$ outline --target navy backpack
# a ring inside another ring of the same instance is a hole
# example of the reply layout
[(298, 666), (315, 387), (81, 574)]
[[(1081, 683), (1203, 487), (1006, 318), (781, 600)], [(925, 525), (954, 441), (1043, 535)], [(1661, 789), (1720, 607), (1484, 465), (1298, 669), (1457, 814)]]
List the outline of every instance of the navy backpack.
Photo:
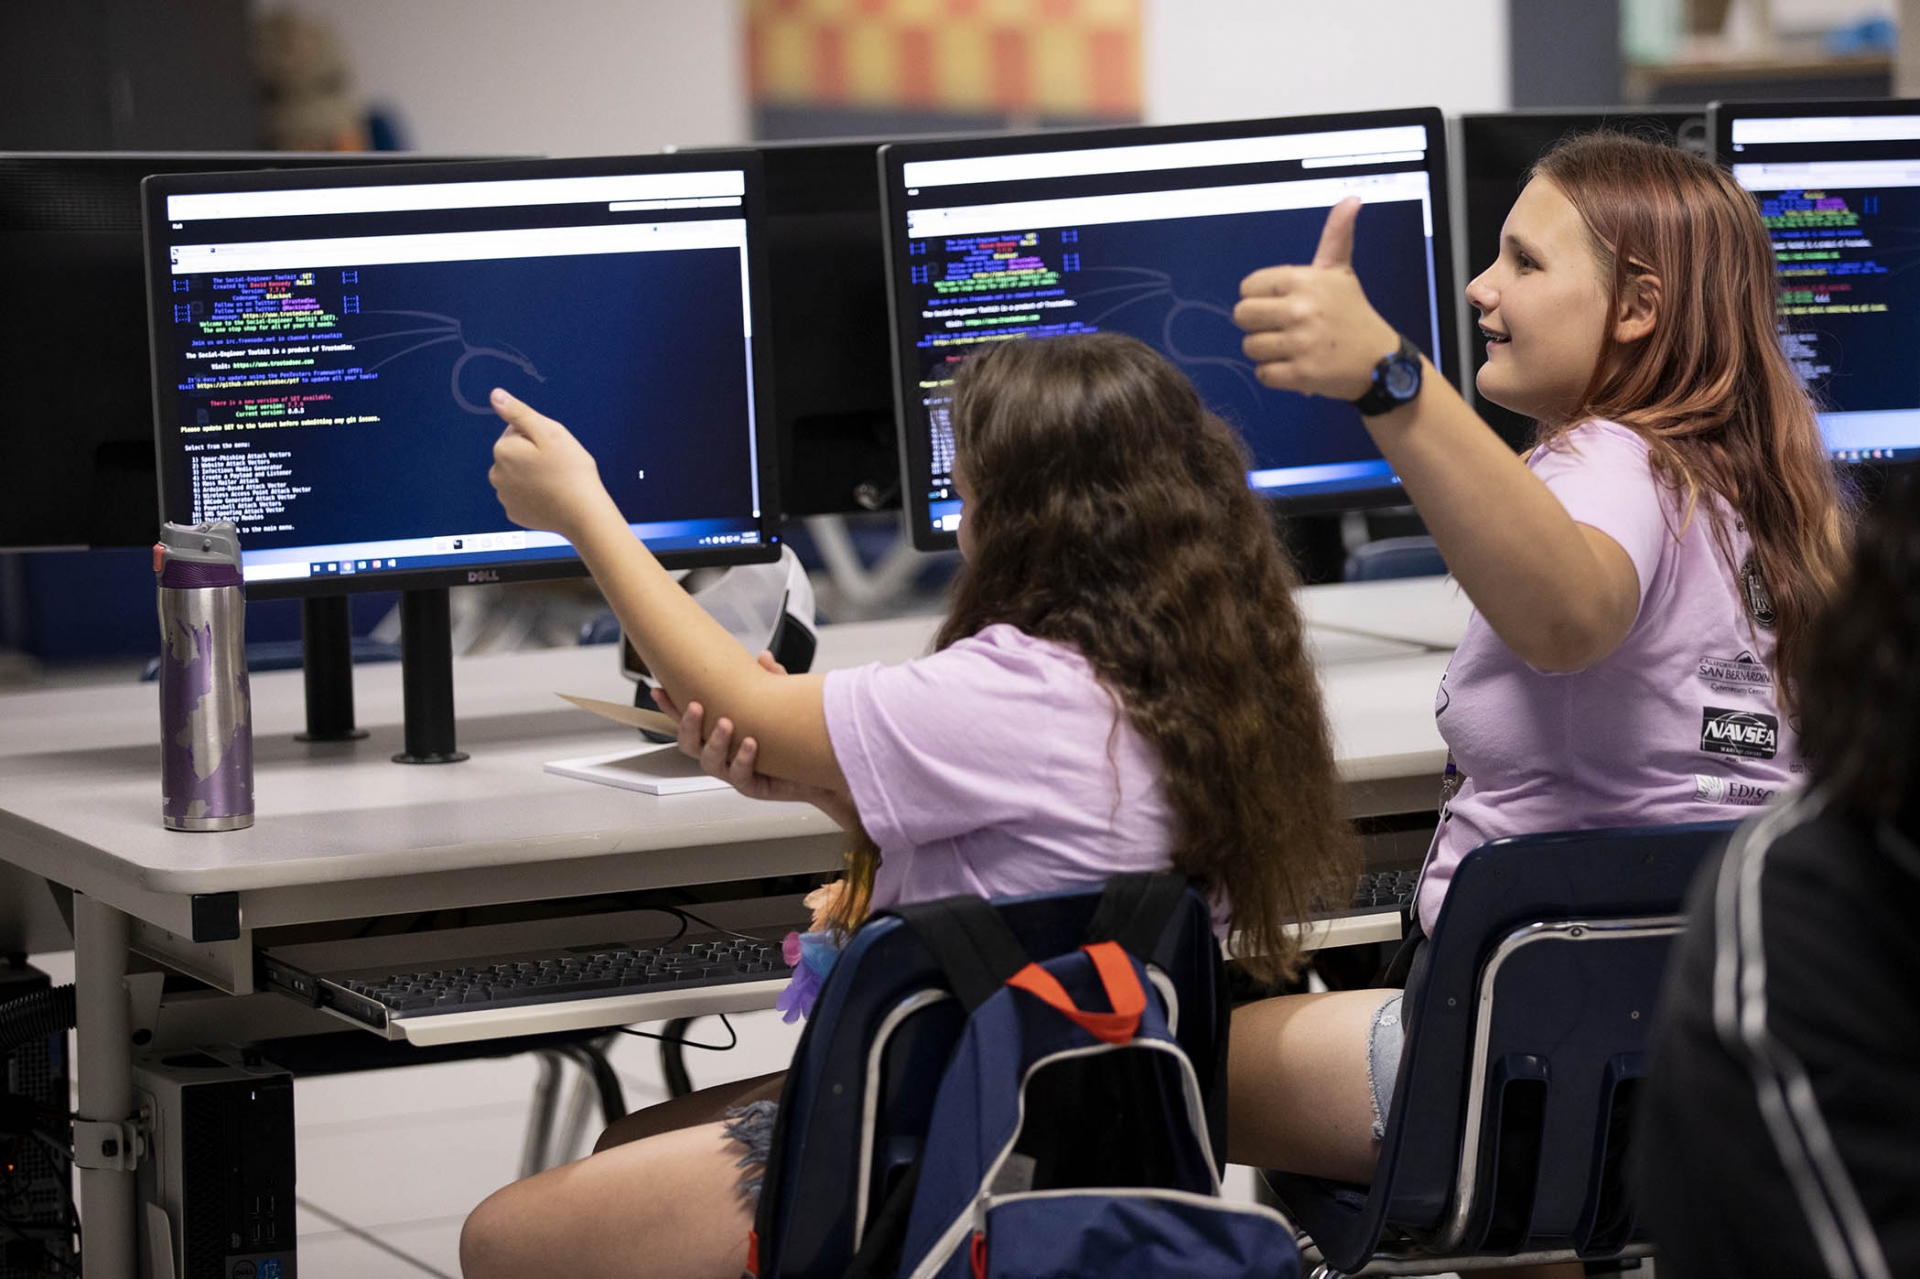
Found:
[[(898, 913), (938, 964), (966, 1018), (939, 1080), (927, 1079), (932, 1109), (918, 1157), (894, 1185), (860, 1241), (848, 1275), (1018, 1279), (1071, 1275), (1296, 1276), (1299, 1256), (1285, 1220), (1267, 1208), (1222, 1201), (1208, 1113), (1220, 1101), (1211, 1077), (1206, 1091), (1178, 1036), (1179, 1005), (1169, 978), (1113, 940), (1093, 942), (1035, 964), (999, 911), (975, 896), (903, 907)], [(1167, 900), (1169, 908), (1186, 895), (1183, 882)]]

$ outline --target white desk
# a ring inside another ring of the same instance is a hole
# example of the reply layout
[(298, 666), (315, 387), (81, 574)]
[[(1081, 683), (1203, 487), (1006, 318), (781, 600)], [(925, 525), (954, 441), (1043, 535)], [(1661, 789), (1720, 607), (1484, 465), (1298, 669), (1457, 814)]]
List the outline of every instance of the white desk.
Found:
[[(357, 717), (372, 735), (361, 743), (309, 745), (291, 739), (304, 722), (300, 673), (267, 673), (254, 678), (256, 823), (246, 831), (204, 835), (167, 832), (158, 823), (157, 697), (154, 685), (103, 686), (0, 697), (0, 861), (74, 890), (81, 1114), (92, 1117), (130, 1113), (130, 1010), (118, 992), (136, 950), (237, 997), (251, 994), (255, 931), (287, 924), (697, 884), (835, 869), (841, 862), (845, 836), (811, 806), (758, 803), (721, 790), (658, 798), (546, 775), (542, 761), (614, 750), (635, 738), (557, 700), (557, 690), (617, 698), (629, 692), (605, 647), (462, 659), (454, 664), (460, 744), (473, 758), (455, 766), (405, 767), (387, 760), (400, 743), (400, 668), (395, 664), (355, 669)], [(1445, 756), (1429, 707), (1446, 658), (1389, 637), (1329, 631), (1314, 636), (1350, 810), (1356, 817), (1430, 809)], [(131, 1274), (132, 1176), (122, 1171), (82, 1170), (88, 1277)], [(826, 668), (905, 658), (923, 650), (936, 621), (927, 618), (825, 628), (816, 665)], [(285, 1034), (314, 1029), (312, 1012), (265, 994), (182, 1012), (182, 1026), (208, 1026), (242, 1003)], [(194, 897), (229, 894), (239, 907), (239, 935), (194, 938)]]
[(1412, 644), (1432, 651), (1448, 651), (1458, 646), (1474, 609), (1470, 600), (1451, 577), (1426, 577), (1384, 581), (1331, 584), (1307, 588), (1300, 593), (1303, 611), (1309, 625), (1319, 630)]

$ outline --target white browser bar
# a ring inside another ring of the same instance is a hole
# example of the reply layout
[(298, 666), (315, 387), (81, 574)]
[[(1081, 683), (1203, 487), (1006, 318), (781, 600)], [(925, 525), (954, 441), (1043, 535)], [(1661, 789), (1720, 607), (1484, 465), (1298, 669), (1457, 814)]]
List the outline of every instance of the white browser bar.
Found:
[(588, 203), (605, 204), (613, 201), (744, 195), (744, 173), (735, 170), (655, 174), (627, 174), (584, 177), (505, 180), (182, 194), (167, 197), (168, 221), (332, 215)]
[(1920, 140), (1920, 114), (1878, 116), (1798, 117), (1735, 119), (1731, 125), (1731, 141), (1734, 146), (1778, 144)]
[(1421, 161), (1424, 157), (1424, 151), (1406, 151), (1371, 154), (1349, 154), (1336, 156), (1303, 158), (1301, 163), (1303, 169), (1327, 168), (1365, 164), (1380, 164)]
[(1771, 164), (1736, 164), (1731, 167), (1736, 183), (1751, 191), (1814, 190), (1920, 186), (1920, 159), (1875, 161), (1863, 160), (1820, 161)]
[(909, 210), (907, 216), (909, 238), (960, 236), (997, 233), (1016, 230), (1148, 221), (1308, 208), (1329, 208), (1351, 194), (1372, 202), (1422, 200), (1426, 218), (1426, 234), (1432, 235), (1429, 178), (1423, 171), (1389, 174), (1298, 180), (1258, 184)]
[(385, 265), (404, 263), (488, 260), (716, 248), (745, 249), (746, 221), (735, 218), (660, 223), (566, 227), (172, 246), (169, 250), (172, 275)]
[(1276, 162), (1335, 156), (1374, 156), (1411, 151), (1422, 157), (1429, 146), (1425, 125), (1406, 125), (1375, 128), (1177, 143), (1165, 143), (908, 162), (902, 166), (903, 185), (912, 189), (974, 183), (1031, 180)]
[(719, 196), (640, 200), (613, 201), (608, 207), (611, 212), (650, 211), (676, 209), (738, 207), (744, 202), (740, 196)]

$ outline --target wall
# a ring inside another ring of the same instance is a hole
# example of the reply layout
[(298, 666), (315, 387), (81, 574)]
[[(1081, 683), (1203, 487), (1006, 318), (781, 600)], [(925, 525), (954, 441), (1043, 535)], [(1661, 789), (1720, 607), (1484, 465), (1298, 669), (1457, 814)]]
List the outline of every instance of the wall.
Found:
[(1509, 102), (1507, 0), (1146, 0), (1144, 17), (1145, 103), (1148, 124), (1434, 105), (1449, 113), (1506, 109)]
[[(333, 20), (364, 98), (395, 105), (416, 149), (588, 154), (651, 150), (666, 144), (720, 143), (745, 139), (750, 131), (745, 81), (743, 4), (721, 0), (255, 0), (258, 10), (286, 7)], [(1143, 30), (1145, 116), (1150, 124), (1432, 104), (1450, 112), (1505, 109), (1509, 102), (1507, 0), (1144, 0)]]
[(519, 152), (567, 155), (645, 153), (668, 145), (740, 142), (749, 134), (740, 6), (725, 0), (342, 0), (259, 0), (257, 12), (289, 8), (333, 23), (363, 99), (393, 107), (413, 149), (449, 152)]

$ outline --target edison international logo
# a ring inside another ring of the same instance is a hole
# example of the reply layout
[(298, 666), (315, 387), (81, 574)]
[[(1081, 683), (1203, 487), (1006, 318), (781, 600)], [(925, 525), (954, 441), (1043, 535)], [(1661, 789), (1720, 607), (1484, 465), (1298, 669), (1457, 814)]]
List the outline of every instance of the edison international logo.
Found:
[(1776, 754), (1778, 738), (1778, 721), (1775, 716), (1734, 709), (1703, 707), (1700, 751), (1744, 758), (1772, 759)]
[(1695, 800), (1706, 803), (1757, 806), (1766, 804), (1775, 794), (1774, 789), (1712, 776), (1695, 774)]

